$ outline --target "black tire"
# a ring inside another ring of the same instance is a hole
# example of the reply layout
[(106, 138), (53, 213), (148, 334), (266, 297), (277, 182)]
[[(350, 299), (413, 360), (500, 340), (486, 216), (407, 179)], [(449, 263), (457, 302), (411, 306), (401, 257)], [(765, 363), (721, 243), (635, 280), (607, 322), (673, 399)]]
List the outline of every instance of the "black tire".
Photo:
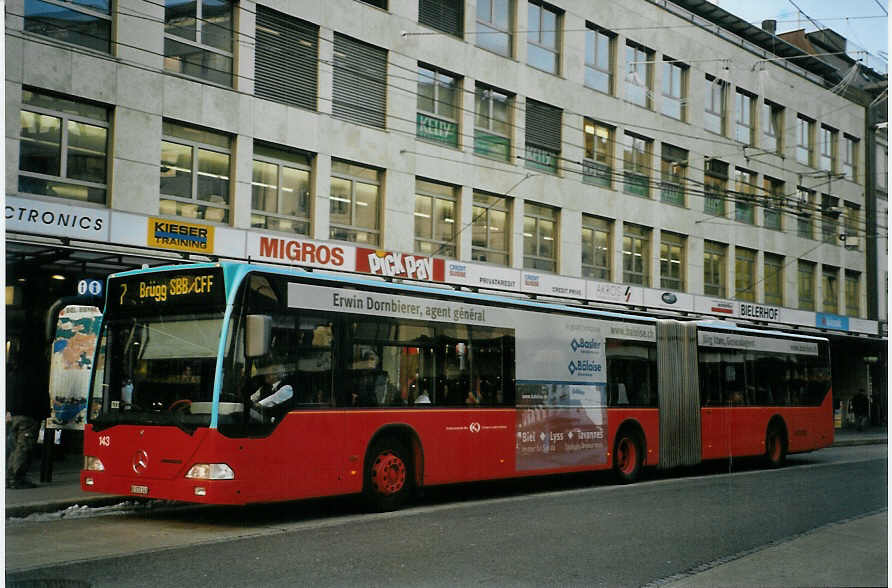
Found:
[(766, 445), (765, 461), (769, 467), (777, 468), (781, 467), (785, 464), (787, 452), (787, 440), (782, 427), (776, 424), (773, 424), (769, 426), (766, 436)]
[(618, 434), (615, 440), (613, 456), (613, 469), (618, 481), (623, 484), (630, 484), (636, 482), (640, 477), (643, 467), (643, 443), (639, 434), (633, 430), (625, 429)]
[(385, 512), (399, 509), (408, 499), (412, 493), (414, 476), (412, 464), (408, 457), (408, 452), (403, 444), (396, 439), (387, 437), (376, 441), (368, 453), (368, 457), (364, 475), (364, 495), (370, 510), (377, 512)]

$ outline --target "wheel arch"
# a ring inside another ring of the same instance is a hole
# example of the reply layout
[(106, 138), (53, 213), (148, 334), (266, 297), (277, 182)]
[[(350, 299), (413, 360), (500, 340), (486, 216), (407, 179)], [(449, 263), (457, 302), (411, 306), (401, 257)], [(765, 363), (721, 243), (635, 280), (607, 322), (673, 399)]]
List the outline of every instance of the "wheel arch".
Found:
[(628, 417), (618, 426), (611, 445), (611, 452), (615, 451), (616, 441), (624, 433), (630, 432), (636, 434), (641, 442), (642, 458), (642, 466), (650, 465), (647, 458), (647, 437), (641, 424), (636, 418)]
[[(386, 438), (394, 438), (403, 444), (409, 450), (412, 461), (411, 465), (416, 489), (422, 488), (424, 476), (424, 455), (423, 448), (417, 431), (406, 423), (391, 423), (381, 427), (372, 435), (367, 444), (363, 461), (363, 470), (364, 472), (370, 459), (372, 449), (379, 440)], [(363, 484), (365, 490), (366, 481), (364, 479)]]
[(779, 431), (786, 450), (789, 451), (789, 435), (786, 422), (782, 415), (778, 414), (773, 414), (769, 420), (765, 430), (765, 436), (762, 442), (767, 442), (769, 434), (774, 430)]

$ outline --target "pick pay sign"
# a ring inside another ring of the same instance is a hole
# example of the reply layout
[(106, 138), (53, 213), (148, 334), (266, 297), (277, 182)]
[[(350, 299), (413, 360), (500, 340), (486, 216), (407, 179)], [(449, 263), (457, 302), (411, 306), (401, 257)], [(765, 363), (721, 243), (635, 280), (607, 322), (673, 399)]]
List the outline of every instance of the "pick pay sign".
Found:
[(383, 276), (408, 278), (412, 279), (443, 282), (444, 276), (444, 260), (436, 258), (387, 251), (357, 248), (356, 267), (357, 271)]

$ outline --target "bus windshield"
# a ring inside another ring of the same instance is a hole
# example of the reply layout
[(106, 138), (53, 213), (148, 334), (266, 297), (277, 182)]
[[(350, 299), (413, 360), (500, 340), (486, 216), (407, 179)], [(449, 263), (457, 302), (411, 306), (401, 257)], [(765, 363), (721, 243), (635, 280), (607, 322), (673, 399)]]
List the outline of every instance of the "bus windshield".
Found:
[(215, 366), (223, 317), (223, 312), (205, 314), (151, 314), (143, 316), (116, 316), (105, 321), (100, 341), (100, 352), (92, 385), (90, 405), (90, 421), (97, 430), (119, 424), (172, 425), (191, 433), (198, 427), (210, 426)]

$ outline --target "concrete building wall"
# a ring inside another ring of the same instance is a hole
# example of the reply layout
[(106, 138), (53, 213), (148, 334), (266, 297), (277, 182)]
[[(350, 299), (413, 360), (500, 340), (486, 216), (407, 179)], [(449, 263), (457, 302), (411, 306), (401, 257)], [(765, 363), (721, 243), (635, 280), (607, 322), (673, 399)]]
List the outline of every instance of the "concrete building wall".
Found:
[[(733, 202), (722, 219), (703, 213), (704, 157), (713, 157), (755, 173), (759, 186), (767, 175), (782, 180), (792, 204), (798, 185), (829, 193), (864, 209), (863, 177), (856, 182), (835, 178), (795, 161), (795, 122), (799, 112), (815, 121), (815, 147), (821, 124), (861, 139), (859, 161), (864, 162), (864, 109), (777, 64), (743, 48), (740, 39), (726, 33), (727, 40), (645, 1), (628, 4), (562, 1), (560, 70), (557, 76), (527, 66), (525, 34), (513, 35), (514, 56), (507, 58), (476, 47), (476, 1), (465, 2), (465, 37), (461, 40), (418, 24), (418, 4), (413, 0), (392, 0), (387, 11), (354, 0), (241, 2), (237, 11), (233, 89), (164, 71), (164, 7), (139, 0), (122, 0), (113, 15), (116, 44), (109, 56), (22, 32), (23, 19), (11, 15), (6, 24), (16, 32), (6, 38), (6, 193), (18, 194), (19, 116), (23, 86), (108, 105), (112, 114), (109, 153), (109, 208), (146, 215), (159, 215), (159, 155), (163, 121), (168, 120), (226, 133), (232, 140), (231, 226), (250, 229), (252, 153), (255, 140), (313, 153), (311, 238), (328, 239), (330, 174), (332, 158), (382, 169), (381, 247), (410, 252), (414, 247), (414, 182), (417, 177), (459, 186), (458, 257), (471, 260), (470, 217), (474, 189), (512, 197), (511, 267), (523, 267), (523, 203), (533, 202), (559, 208), (558, 271), (566, 276), (581, 276), (580, 226), (583, 213), (613, 219), (612, 279), (622, 281), (622, 227), (628, 223), (651, 228), (650, 286), (659, 287), (659, 234), (668, 231), (686, 236), (685, 290), (703, 294), (703, 243), (707, 240), (727, 244), (726, 282), (729, 297), (733, 296), (735, 246), (757, 251), (759, 268), (766, 252), (785, 256), (784, 305), (797, 307), (796, 260), (816, 262), (817, 278), (825, 265), (840, 269), (840, 283), (847, 269), (866, 275), (864, 251), (820, 242), (820, 211), (811, 211), (817, 239), (799, 238), (795, 215), (785, 212), (781, 231), (761, 229), (762, 209), (756, 206), (756, 227), (735, 221)], [(319, 25), (318, 110), (310, 111), (254, 97), (255, 12), (260, 4)], [(336, 31), (387, 50), (387, 129), (381, 130), (333, 118), (333, 41)], [(614, 170), (622, 171), (622, 140), (626, 130), (651, 139), (651, 187), (648, 199), (624, 193), (618, 179), (610, 190), (581, 182), (584, 117), (615, 126)], [(417, 63), (421, 62), (461, 76), (459, 146), (452, 148), (416, 138)], [(500, 162), (474, 155), (474, 88), (477, 81), (513, 93), (512, 161)], [(556, 175), (524, 167), (524, 110), (527, 97), (563, 109), (561, 158)], [(584, 87), (586, 22), (616, 31), (614, 95), (609, 96)], [(652, 106), (648, 110), (623, 100), (626, 41), (642, 44), (654, 52)], [(659, 201), (660, 153), (663, 143), (689, 150), (688, 193), (684, 208)], [(662, 115), (661, 63), (665, 56), (687, 64), (687, 121), (681, 122)], [(725, 136), (717, 136), (702, 129), (706, 74), (728, 81)], [(755, 95), (755, 146), (733, 141), (733, 98), (738, 87)], [(763, 153), (760, 108), (765, 99), (784, 105), (783, 155)], [(515, 30), (527, 30), (527, 2), (518, 0), (513, 5)], [(8, 2), (9, 12), (24, 15), (23, 1)], [(815, 283), (816, 311), (821, 311), (821, 279)], [(845, 310), (845, 289), (839, 289), (839, 313)], [(764, 293), (759, 274), (756, 286), (760, 301)]]

